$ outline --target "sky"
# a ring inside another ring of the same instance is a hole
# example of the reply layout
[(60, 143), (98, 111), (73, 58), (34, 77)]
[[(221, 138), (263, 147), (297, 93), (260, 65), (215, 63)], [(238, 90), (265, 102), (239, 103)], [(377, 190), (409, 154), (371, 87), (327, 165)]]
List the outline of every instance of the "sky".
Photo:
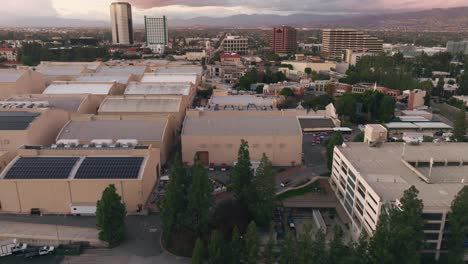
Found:
[[(468, 0), (286, 0), (168, 0), (127, 0), (132, 4), (134, 19), (141, 19), (145, 15), (165, 15), (171, 18), (190, 18), (202, 16), (221, 17), (239, 14), (276, 14), (287, 15), (297, 13), (326, 14), (373, 14), (383, 12), (414, 10), (437, 8), (447, 8), (461, 6), (468, 6)], [(55, 18), (55, 17), (98, 21), (109, 21), (109, 6), (112, 0), (2, 0), (2, 16), (12, 19), (19, 19), (23, 16)]]

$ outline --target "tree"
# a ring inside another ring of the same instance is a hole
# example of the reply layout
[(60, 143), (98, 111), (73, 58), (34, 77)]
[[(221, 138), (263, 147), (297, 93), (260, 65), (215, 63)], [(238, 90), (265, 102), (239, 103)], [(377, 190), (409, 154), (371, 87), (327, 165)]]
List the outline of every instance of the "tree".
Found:
[(379, 121), (384, 123), (389, 122), (394, 115), (395, 104), (395, 100), (392, 97), (388, 96), (384, 96), (380, 102), (380, 104), (378, 112), (378, 119)]
[(193, 181), (190, 190), (188, 202), (187, 215), (191, 220), (189, 225), (194, 233), (199, 236), (206, 232), (208, 227), (209, 221), (209, 216), (210, 208), (212, 204), (212, 197), (213, 187), (202, 162), (197, 154), (194, 160), (194, 165), (192, 171), (192, 175)]
[(403, 264), (420, 263), (421, 249), (422, 251), (424, 240), (423, 242), (424, 235), (423, 230), (424, 222), (422, 218), (423, 203), (421, 199), (418, 199), (418, 191), (413, 185), (409, 189), (405, 190), (403, 196), (400, 200), (400, 207), (384, 207), (378, 221), (376, 230), (373, 235), (370, 242), (370, 258), (373, 263), (394, 263), (399, 262)]
[(125, 217), (127, 212), (125, 205), (121, 201), (121, 197), (117, 194), (115, 186), (111, 184), (104, 190), (101, 199), (97, 201), (96, 214), (97, 226), (99, 229), (99, 239), (100, 239), (108, 243), (109, 247), (114, 247), (120, 244), (125, 238)]
[(448, 251), (448, 264), (463, 264), (464, 254), (464, 243), (466, 234), (468, 234), (468, 186), (464, 186), (460, 191), (452, 202), (451, 208), (451, 212), (449, 215), (450, 226), (449, 227), (450, 233)]
[(326, 264), (327, 262), (327, 253), (325, 239), (325, 235), (322, 230), (318, 230), (315, 235), (315, 239), (312, 242), (312, 248), (313, 252), (311, 256), (312, 263), (322, 264)]
[(304, 230), (301, 234), (300, 232), (297, 242), (297, 248), (298, 250), (297, 255), (298, 263), (308, 263), (312, 262), (313, 252), (314, 251), (313, 247), (312, 230), (312, 226), (308, 223), (307, 222), (304, 226)]
[(347, 258), (349, 253), (348, 250), (347, 246), (343, 243), (343, 232), (340, 226), (336, 225), (334, 231), (334, 235), (333, 239), (330, 244), (330, 247), (328, 255), (328, 262), (331, 263), (347, 263)]
[(282, 244), (281, 245), (281, 253), (279, 259), (279, 263), (282, 264), (293, 264), (298, 263), (298, 248), (296, 239), (292, 233), (293, 232), (287, 232), (286, 237)]
[(274, 251), (276, 245), (273, 239), (273, 232), (270, 232), (269, 238), (266, 245), (264, 247), (263, 253), (263, 257), (264, 263), (275, 263), (275, 259), (276, 259)]
[(453, 139), (458, 142), (462, 142), (465, 141), (466, 132), (467, 132), (466, 116), (466, 112), (464, 109), (460, 109), (456, 114), (454, 118), (454, 120)]
[(333, 97), (335, 95), (336, 91), (336, 86), (335, 84), (330, 82), (325, 85), (325, 89), (326, 93), (328, 96)]
[(263, 91), (264, 85), (257, 85), (256, 90), (256, 94), (263, 94)]
[(171, 171), (164, 202), (161, 211), (161, 216), (164, 242), (170, 245), (173, 233), (182, 230), (186, 225), (185, 218), (187, 206), (187, 193), (189, 184), (180, 154), (177, 152)]
[(256, 171), (256, 174), (253, 180), (254, 191), (253, 195), (254, 199), (249, 204), (249, 210), (255, 222), (262, 226), (268, 225), (273, 216), (273, 212), (275, 205), (275, 181), (271, 162), (265, 154), (263, 154), (258, 167)]
[(304, 70), (304, 72), (308, 75), (306, 76), (310, 77), (312, 73), (312, 69), (310, 67), (306, 67)]
[(260, 239), (257, 232), (257, 228), (255, 222), (252, 221), (248, 226), (246, 232), (244, 242), (245, 240), (245, 251), (244, 249), (245, 260), (244, 262), (249, 264), (253, 264), (257, 263), (259, 254), (260, 244)]
[(339, 131), (338, 131), (330, 138), (328, 143), (327, 144), (327, 165), (329, 170), (331, 170), (332, 166), (333, 160), (334, 147), (337, 146), (342, 145), (344, 141), (343, 138), (342, 133)]
[(362, 132), (358, 133), (353, 139), (353, 142), (364, 142), (364, 132)]
[(191, 261), (192, 264), (202, 264), (203, 262), (203, 243), (201, 239), (199, 237), (196, 241), (193, 251)]
[(223, 262), (224, 257), (223, 255), (224, 243), (222, 235), (218, 230), (216, 230), (212, 232), (208, 248), (208, 256), (209, 254), (208, 263), (211, 264), (218, 264)]
[(231, 174), (231, 178), (232, 186), (235, 198), (243, 205), (248, 208), (248, 203), (251, 195), (253, 174), (252, 172), (251, 165), (249, 150), (248, 142), (242, 139), (238, 152), (237, 162), (233, 169)]
[(234, 227), (230, 244), (230, 249), (231, 251), (229, 263), (235, 264), (240, 263), (243, 255), (244, 255), (243, 242), (237, 227)]
[(282, 89), (280, 93), (280, 95), (287, 97), (293, 97), (294, 95), (294, 93), (292, 89), (288, 87), (286, 87)]

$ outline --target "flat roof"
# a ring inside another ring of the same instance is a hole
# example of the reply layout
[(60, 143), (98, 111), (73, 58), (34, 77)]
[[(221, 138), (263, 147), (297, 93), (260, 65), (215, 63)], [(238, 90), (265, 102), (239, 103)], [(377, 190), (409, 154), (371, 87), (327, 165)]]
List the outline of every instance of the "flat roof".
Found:
[(299, 122), (303, 130), (312, 129), (327, 128), (331, 129), (335, 128), (335, 125), (331, 119), (327, 118), (299, 118)]
[(430, 114), (432, 113), (426, 111), (420, 110), (403, 110), (402, 113), (406, 116), (424, 115)]
[(121, 84), (127, 84), (130, 80), (131, 76), (129, 75), (98, 75), (92, 74), (94, 75), (83, 75), (76, 78), (75, 80), (81, 82), (114, 82), (114, 81)]
[(196, 74), (201, 75), (202, 69), (201, 67), (176, 67), (174, 68), (159, 68), (155, 69), (155, 73), (158, 74)]
[(276, 99), (274, 99), (270, 97), (252, 96), (248, 95), (244, 96), (245, 95), (229, 95), (227, 96), (212, 96), (210, 100), (210, 103), (216, 105), (241, 105), (239, 104), (246, 105), (252, 104), (257, 105), (273, 105), (275, 100)]
[(162, 113), (166, 113), (179, 112), (183, 98), (175, 96), (173, 97), (109, 97), (104, 100), (99, 109), (99, 112), (119, 112), (123, 113), (128, 112), (139, 112)]
[(27, 129), (31, 122), (32, 123), (39, 115), (40, 117), (40, 113), (36, 112), (11, 111), (0, 111), (0, 130), (23, 130)]
[(187, 116), (185, 120), (182, 135), (197, 136), (278, 136), (302, 136), (302, 131), (296, 117), (282, 116), (234, 116), (224, 115), (222, 116)]
[(69, 76), (79, 75), (82, 73), (83, 69), (77, 68), (50, 68), (47, 67), (43, 68), (37, 68), (36, 71), (43, 74), (44, 75), (54, 76), (65, 75), (71, 75)]
[(401, 116), (397, 118), (399, 119), (403, 122), (428, 122), (431, 121), (421, 116)]
[(192, 87), (191, 83), (186, 82), (184, 83), (145, 83), (131, 82), (127, 87), (124, 94), (145, 95), (152, 95), (150, 94), (159, 95), (189, 95), (191, 87)]
[(12, 83), (17, 81), (24, 73), (23, 71), (13, 70), (0, 70), (0, 83)]
[(145, 73), (146, 67), (147, 66), (130, 66), (120, 67), (116, 66), (118, 67), (103, 67), (97, 70), (98, 73), (113, 74), (128, 74), (141, 75)]
[(185, 74), (187, 75), (179, 74), (144, 74), (141, 80), (142, 83), (149, 82), (154, 83), (159, 82), (163, 82), (167, 83), (174, 82), (178, 83), (183, 82), (190, 82), (194, 84), (196, 83), (197, 79), (197, 75), (195, 74)]
[(415, 124), (406, 122), (393, 122), (385, 124), (386, 127), (390, 129), (416, 129), (418, 128)]
[(453, 127), (442, 122), (417, 122), (419, 123), (414, 123), (416, 126), (422, 129), (432, 129), (430, 128), (437, 129), (452, 129)]
[(88, 94), (103, 95), (107, 95), (110, 93), (111, 89), (114, 85), (114, 82), (90, 83), (66, 82), (54, 82), (46, 88), (43, 94)]
[(71, 120), (62, 129), (56, 140), (69, 139), (74, 139), (90, 141), (96, 139), (110, 139), (114, 140), (123, 139), (133, 139), (145, 141), (162, 141), (168, 120), (103, 120), (81, 121), (77, 121)]
[(13, 97), (6, 100), (8, 101), (5, 102), (9, 102), (19, 104), (23, 103), (26, 104), (43, 102), (47, 104), (46, 108), (53, 109), (61, 109), (74, 112), (78, 111), (81, 104), (84, 98), (78, 97)]
[[(364, 143), (360, 143), (348, 142), (345, 147), (339, 146), (339, 150), (379, 196), (385, 201), (393, 201), (400, 198), (405, 190), (413, 185), (420, 191), (419, 196), (424, 202), (425, 207), (440, 207), (449, 208), (454, 197), (461, 189), (464, 185), (468, 184), (468, 174), (466, 173), (468, 166), (468, 143), (424, 143), (414, 146), (409, 144), (397, 143), (385, 143), (378, 147), (370, 147)], [(446, 166), (434, 165), (431, 177), (429, 177), (428, 165), (432, 158), (436, 164), (447, 161), (452, 166)], [(415, 171), (417, 171), (425, 177), (429, 178), (430, 184), (426, 183)], [(414, 162), (419, 162), (420, 166), (413, 167)], [(459, 166), (461, 161), (463, 161), (463, 166)], [(404, 150), (404, 158), (402, 156)]]

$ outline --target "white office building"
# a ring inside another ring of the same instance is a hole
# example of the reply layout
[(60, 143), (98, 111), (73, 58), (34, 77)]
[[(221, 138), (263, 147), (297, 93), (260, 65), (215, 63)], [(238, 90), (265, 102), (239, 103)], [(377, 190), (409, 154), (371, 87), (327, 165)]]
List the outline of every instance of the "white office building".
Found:
[(163, 54), (168, 42), (168, 37), (167, 20), (165, 16), (160, 17), (150, 16), (145, 16), (145, 32), (147, 47), (149, 47), (153, 52)]
[(132, 45), (134, 40), (133, 35), (132, 14), (131, 5), (126, 2), (115, 2), (110, 5), (110, 9), (112, 29), (112, 38), (113, 44), (126, 45)]

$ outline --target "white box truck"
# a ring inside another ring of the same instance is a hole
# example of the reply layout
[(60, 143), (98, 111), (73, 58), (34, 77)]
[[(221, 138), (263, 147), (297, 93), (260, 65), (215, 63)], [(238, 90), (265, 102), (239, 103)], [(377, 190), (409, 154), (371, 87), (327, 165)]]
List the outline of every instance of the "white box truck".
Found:
[(13, 240), (6, 240), (0, 241), (0, 257), (12, 255), (13, 253), (22, 251), (23, 252), (26, 250), (27, 246), (27, 244), (21, 243), (17, 243), (17, 240), (15, 239)]
[(71, 214), (73, 215), (77, 215), (92, 216), (96, 214), (96, 204), (86, 203), (71, 203), (70, 206)]

